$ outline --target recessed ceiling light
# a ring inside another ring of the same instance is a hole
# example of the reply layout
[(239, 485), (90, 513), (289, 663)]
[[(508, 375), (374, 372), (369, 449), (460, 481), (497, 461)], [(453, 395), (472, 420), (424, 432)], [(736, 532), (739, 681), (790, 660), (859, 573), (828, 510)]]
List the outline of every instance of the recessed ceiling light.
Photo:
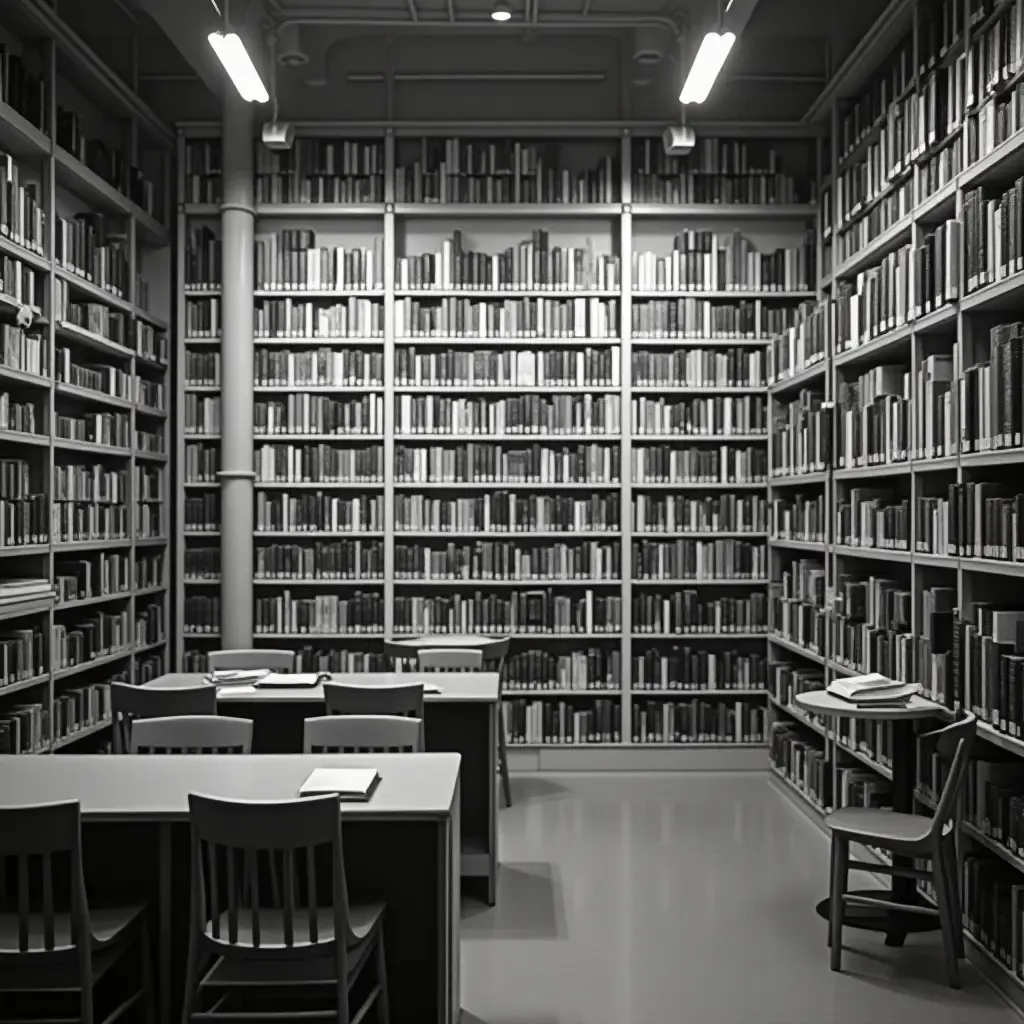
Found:
[(508, 6), (504, 3), (497, 3), (491, 13), (491, 18), (498, 22), (506, 22), (511, 20), (512, 15)]

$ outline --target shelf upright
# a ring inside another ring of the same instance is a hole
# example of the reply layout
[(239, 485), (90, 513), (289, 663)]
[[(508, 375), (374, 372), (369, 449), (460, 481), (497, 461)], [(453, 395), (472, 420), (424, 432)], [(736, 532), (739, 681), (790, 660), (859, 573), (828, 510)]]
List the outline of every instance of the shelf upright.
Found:
[(621, 586), (622, 628), (621, 647), (621, 712), (624, 740), (632, 718), (633, 665), (633, 646), (632, 584), (633, 576), (633, 512), (632, 431), (629, 427), (632, 392), (633, 335), (632, 316), (634, 284), (630, 265), (633, 248), (632, 155), (633, 133), (627, 129), (622, 134), (620, 149), (620, 194), (622, 205), (619, 242), (622, 268), (620, 310), (621, 366), (620, 420), (621, 424), (620, 458)]

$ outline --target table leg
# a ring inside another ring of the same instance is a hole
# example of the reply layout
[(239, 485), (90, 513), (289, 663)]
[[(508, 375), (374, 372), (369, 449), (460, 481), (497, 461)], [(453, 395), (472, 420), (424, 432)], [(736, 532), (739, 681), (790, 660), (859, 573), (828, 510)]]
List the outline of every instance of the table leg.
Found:
[(172, 998), (171, 963), (173, 946), (172, 915), (173, 910), (171, 868), (171, 826), (165, 823), (158, 826), (159, 835), (158, 842), (158, 923), (157, 942), (158, 964), (158, 996), (160, 1024), (170, 1024)]

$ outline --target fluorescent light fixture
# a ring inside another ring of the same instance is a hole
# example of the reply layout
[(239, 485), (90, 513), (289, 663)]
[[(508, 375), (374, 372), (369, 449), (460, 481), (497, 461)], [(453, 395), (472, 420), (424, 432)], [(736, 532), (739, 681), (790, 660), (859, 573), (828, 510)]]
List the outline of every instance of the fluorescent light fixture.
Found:
[(497, 3), (491, 13), (491, 19), (500, 22), (506, 22), (511, 20), (512, 15), (510, 10), (506, 4), (502, 3)]
[(683, 104), (699, 104), (705, 101), (735, 41), (735, 34), (731, 32), (709, 32), (704, 38), (679, 97), (679, 102)]
[(230, 77), (242, 99), (248, 102), (265, 103), (269, 100), (269, 95), (260, 77), (239, 36), (235, 33), (211, 32), (208, 37), (208, 41)]

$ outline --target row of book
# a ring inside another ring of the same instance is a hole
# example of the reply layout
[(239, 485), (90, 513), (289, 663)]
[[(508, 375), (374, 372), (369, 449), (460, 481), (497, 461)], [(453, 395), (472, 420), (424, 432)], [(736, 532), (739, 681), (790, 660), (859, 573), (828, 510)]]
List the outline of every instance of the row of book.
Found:
[[(258, 547), (255, 552), (254, 578), (260, 580), (368, 580), (383, 579), (385, 558), (383, 542), (378, 540), (347, 540), (343, 541), (320, 541), (307, 544), (270, 544)], [(192, 563), (201, 575), (211, 577), (219, 574), (219, 560), (213, 565), (207, 560)]]
[(394, 630), (396, 634), (424, 635), (430, 633), (487, 634), (532, 634), (570, 636), (584, 634), (620, 634), (622, 630), (622, 598), (617, 595), (605, 595), (592, 590), (585, 590), (570, 596), (535, 589), (503, 595), (475, 593), (428, 596), (396, 596), (394, 602)]
[[(307, 229), (290, 229), (267, 235), (257, 235), (255, 242), (254, 286), (257, 290), (325, 292), (380, 289), (384, 288), (383, 237), (375, 237), (370, 246), (349, 247), (332, 245), (317, 245), (314, 231)], [(204, 284), (196, 282), (201, 287), (218, 286), (221, 278), (216, 277)]]
[(475, 541), (460, 543), (450, 542), (443, 547), (396, 545), (394, 556), (394, 579), (477, 581), (500, 580), (529, 582), (537, 580), (555, 581), (604, 580), (618, 582), (622, 575), (620, 546), (614, 543), (593, 541), (574, 544), (561, 542), (528, 547), (516, 542)]
[[(254, 353), (254, 384), (258, 386), (294, 387), (303, 385), (322, 386), (366, 386), (383, 383), (384, 356), (382, 350), (336, 349), (324, 347), (307, 351), (279, 351), (260, 349)], [(221, 386), (221, 357), (219, 352), (185, 351), (185, 386)]]
[(524, 442), (508, 443), (469, 442), (455, 446), (395, 445), (395, 481), (402, 483), (536, 483), (618, 483), (621, 478), (621, 451), (617, 445), (596, 443), (569, 445), (530, 443)]
[(587, 168), (564, 166), (558, 143), (466, 141), (455, 138), (421, 140), (414, 155), (410, 146), (410, 162), (400, 161), (394, 172), (395, 201), (402, 203), (540, 204), (613, 203), (618, 192), (620, 178), (612, 156), (605, 156)]
[(730, 483), (760, 483), (766, 481), (768, 470), (768, 454), (763, 445), (740, 447), (733, 443), (715, 447), (706, 445), (690, 448), (673, 445), (633, 445), (630, 452), (632, 480), (638, 484), (657, 484), (672, 483), (690, 485)]
[(439, 297), (432, 299), (406, 297), (396, 299), (394, 306), (395, 338), (416, 337), (571, 338), (591, 339), (619, 337), (619, 300), (612, 298), (558, 298), (540, 297), (488, 300), (473, 298)]
[(761, 396), (728, 396), (682, 399), (640, 397), (631, 399), (631, 429), (637, 436), (668, 435), (767, 435), (767, 401)]
[(439, 532), (480, 532), (495, 533), (518, 532), (614, 532), (620, 530), (620, 499), (617, 493), (584, 496), (544, 495), (516, 492), (499, 493), (490, 492), (477, 496), (451, 499), (401, 493), (394, 495), (394, 522), (396, 531)]
[(577, 690), (583, 692), (598, 692), (621, 689), (621, 652), (616, 650), (588, 647), (562, 653), (534, 649), (512, 653), (505, 659), (502, 677), (502, 688), (505, 693), (512, 692), (553, 690)]
[(54, 418), (54, 439), (70, 440), (130, 450), (132, 446), (131, 417), (125, 413), (86, 413), (80, 416), (57, 414)]
[(518, 745), (573, 745), (621, 742), (621, 703), (617, 700), (598, 698), (584, 705), (560, 701), (513, 698), (502, 701), (501, 712), (507, 743)]
[(767, 631), (767, 601), (764, 595), (758, 594), (742, 598), (729, 597), (710, 600), (703, 598), (701, 591), (685, 589), (672, 594), (634, 594), (632, 600), (632, 613), (633, 629), (635, 634), (705, 633), (711, 635), (735, 633), (741, 634), (762, 633)]
[[(261, 145), (255, 145), (255, 197), (257, 203), (279, 204), (341, 203), (348, 204), (384, 202), (383, 181), (384, 155), (382, 141), (303, 138), (296, 139), (290, 150), (272, 151)], [(219, 179), (219, 173), (211, 176), (215, 180)]]
[(110, 683), (98, 683), (84, 687), (67, 689), (55, 696), (52, 706), (52, 722), (49, 706), (39, 703), (24, 703), (6, 709), (0, 720), (0, 754), (34, 754), (42, 752), (61, 740), (72, 737), (81, 730), (111, 720)]
[[(343, 497), (316, 492), (291, 495), (287, 492), (273, 493), (258, 491), (256, 495), (254, 514), (255, 531), (260, 532), (283, 533), (296, 531), (315, 532), (384, 531), (384, 495), (359, 495), (352, 497)], [(220, 529), (220, 520), (218, 515), (214, 520)], [(219, 497), (205, 494), (204, 498)]]
[(642, 581), (716, 580), (757, 581), (767, 579), (767, 552), (765, 544), (732, 539), (706, 540), (677, 539), (672, 541), (634, 540), (632, 551), (632, 564), (635, 578)]
[(42, 335), (25, 330), (12, 324), (1, 324), (0, 329), (0, 365), (10, 369), (45, 378), (50, 376), (49, 342)]
[(72, 349), (58, 345), (55, 349), (55, 378), (58, 383), (64, 383), (128, 401), (132, 400), (137, 378), (118, 367), (101, 364), (84, 364), (77, 362)]
[(769, 345), (769, 351), (772, 382), (782, 381), (823, 361), (834, 348), (833, 331), (834, 301), (830, 298), (814, 302), (803, 302), (797, 310), (795, 323), (772, 336)]
[(42, 275), (32, 266), (8, 254), (3, 254), (0, 258), (0, 292), (22, 305), (30, 307), (34, 310), (44, 309), (46, 291)]
[(711, 497), (693, 498), (680, 495), (638, 494), (633, 500), (633, 530), (642, 533), (676, 533), (767, 532), (767, 501), (763, 495), (729, 494)]
[[(733, 650), (718, 651), (685, 644), (680, 646), (658, 643), (642, 653), (633, 654), (631, 681), (633, 690), (681, 690), (698, 692), (705, 689), (759, 690), (765, 688), (767, 680), (767, 661), (763, 654)], [(642, 637), (638, 636), (633, 645), (642, 643)]]
[(665, 257), (653, 252), (633, 252), (631, 258), (633, 286), (640, 291), (699, 291), (788, 292), (809, 290), (815, 271), (815, 259), (813, 237), (798, 246), (780, 247), (770, 252), (760, 252), (737, 230), (725, 235), (709, 231), (683, 231), (674, 237), (670, 253)]
[(53, 627), (52, 666), (55, 671), (84, 664), (91, 660), (129, 649), (131, 645), (132, 630), (129, 610), (125, 608), (118, 612), (97, 611), (83, 620), (71, 624), (57, 623)]
[(763, 743), (766, 735), (767, 711), (761, 704), (742, 701), (708, 700), (693, 699), (684, 701), (634, 701), (631, 710), (632, 739), (635, 744), (672, 744), (746, 744)]
[(796, 398), (787, 402), (777, 401), (773, 403), (773, 423), (770, 435), (771, 458), (773, 475), (779, 477), (790, 476), (822, 471), (831, 464), (832, 439), (832, 426), (831, 405), (811, 389), (802, 389)]
[(773, 534), (773, 539), (823, 543), (827, 532), (826, 509), (824, 495), (813, 497), (795, 495), (790, 497), (773, 497), (771, 504), (771, 519)]
[(255, 401), (253, 407), (254, 433), (258, 435), (381, 435), (384, 427), (384, 400), (382, 395), (369, 395), (341, 400), (306, 393), (290, 395), (282, 401)]
[(42, 407), (37, 403), (32, 401), (20, 402), (7, 392), (0, 392), (0, 429), (22, 433), (40, 434), (44, 420)]
[(396, 258), (395, 288), (402, 291), (459, 290), (487, 291), (518, 290), (568, 291), (589, 290), (616, 290), (621, 287), (621, 265), (619, 257), (596, 252), (590, 239), (582, 246), (552, 246), (547, 230), (534, 229), (530, 239), (496, 253), (479, 252), (470, 248), (463, 232), (456, 229), (451, 239), (442, 242), (440, 250)]
[(396, 347), (394, 377), (396, 385), (422, 387), (445, 386), (505, 387), (526, 386), (574, 387), (595, 386), (621, 386), (621, 351), (618, 345), (544, 350), (493, 348), (443, 350), (435, 347), (419, 350), (413, 345)]
[(889, 491), (874, 488), (856, 487), (850, 489), (847, 500), (836, 502), (836, 536), (840, 544), (888, 550), (910, 551), (910, 500), (894, 498)]
[[(386, 313), (382, 302), (373, 299), (354, 296), (343, 299), (321, 303), (289, 298), (270, 298), (255, 301), (253, 316), (253, 338), (321, 338), (325, 339), (342, 338), (383, 339)], [(189, 335), (193, 337), (217, 337), (220, 333), (219, 306), (201, 314), (194, 327), (190, 320)], [(220, 301), (215, 299), (190, 300), (210, 307)]]
[(618, 395), (560, 395), (548, 396), (529, 394), (504, 398), (421, 396), (402, 394), (395, 398), (395, 432), (402, 434), (429, 434), (476, 435), (548, 433), (585, 435), (617, 434), (621, 432), (620, 399)]
[(254, 449), (254, 468), (256, 483), (384, 483), (384, 453), (381, 447), (362, 449), (336, 448), (326, 444), (304, 445), (260, 445)]
[(384, 613), (383, 593), (379, 591), (354, 591), (342, 598), (334, 594), (319, 594), (310, 597), (294, 595), (287, 588), (280, 594), (268, 597), (257, 596), (254, 601), (254, 635), (307, 633), (325, 635), (383, 633)]
[(764, 353), (746, 348), (721, 347), (712, 349), (690, 348), (683, 350), (633, 350), (631, 355), (632, 381), (635, 386), (740, 387), (763, 387), (766, 382)]

